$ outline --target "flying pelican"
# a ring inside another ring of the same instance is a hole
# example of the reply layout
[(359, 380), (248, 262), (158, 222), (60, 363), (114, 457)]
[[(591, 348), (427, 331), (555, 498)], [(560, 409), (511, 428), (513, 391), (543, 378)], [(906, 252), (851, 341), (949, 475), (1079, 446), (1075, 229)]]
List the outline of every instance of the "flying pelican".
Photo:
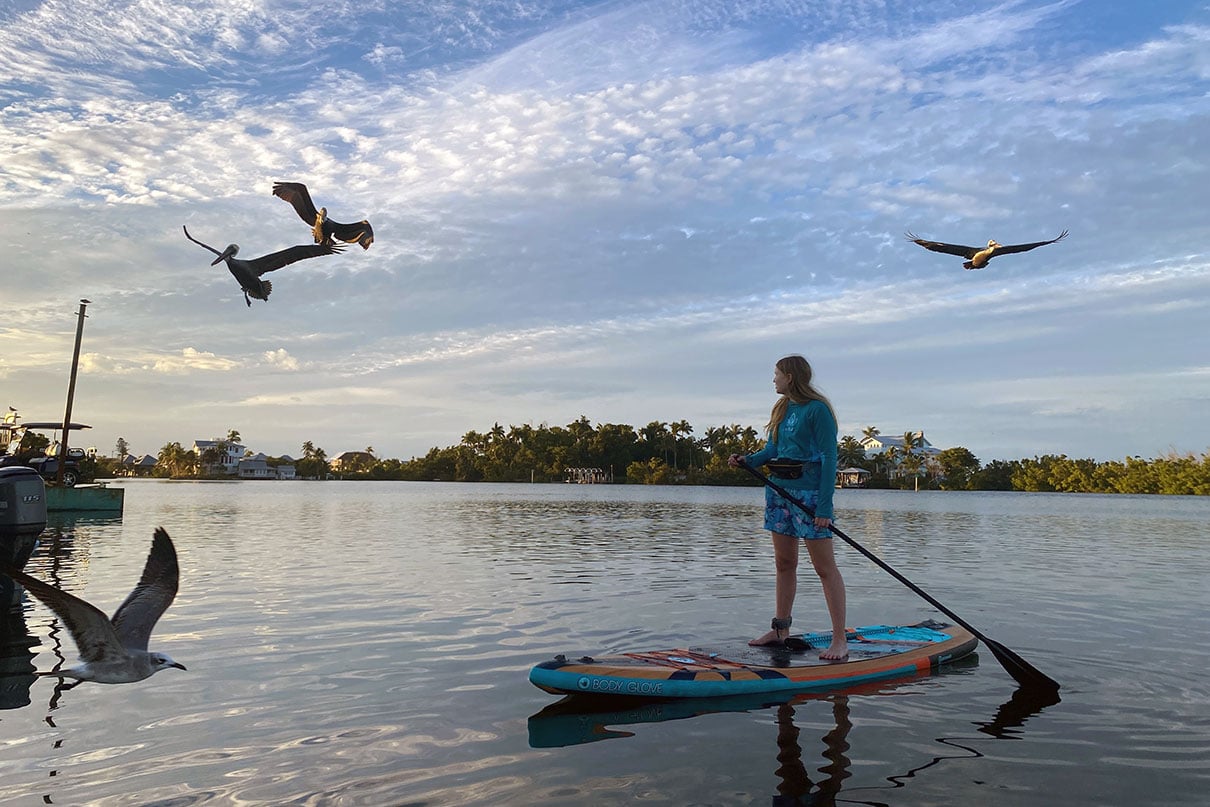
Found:
[(364, 220), (354, 224), (344, 224), (328, 219), (326, 207), (317, 210), (304, 183), (276, 182), (273, 187), (272, 193), (291, 204), (302, 220), (312, 226), (314, 239), (317, 244), (331, 244), (334, 237), (348, 243), (357, 242), (367, 251), (374, 240), (373, 231), (368, 221)]
[(37, 674), (77, 680), (63, 688), (70, 688), (83, 681), (113, 684), (140, 681), (166, 668), (187, 669), (166, 654), (148, 651), (149, 637), (157, 621), (173, 601), (178, 589), (179, 568), (174, 545), (164, 528), (156, 528), (152, 546), (139, 582), (110, 619), (92, 604), (19, 571), (9, 569), (5, 572), (57, 614), (65, 623), (77, 646), (82, 663), (70, 668)]
[(994, 240), (989, 240), (986, 247), (976, 247), (929, 241), (918, 238), (910, 232), (906, 233), (907, 239), (931, 251), (961, 256), (968, 259), (963, 265), (964, 269), (971, 270), (984, 268), (992, 258), (1001, 255), (1025, 252), (1041, 246), (1051, 244), (1063, 239), (1069, 234), (1065, 229), (1059, 236), (1051, 240), (1015, 245), (1002, 245)]
[(270, 281), (262, 280), (260, 276), (300, 260), (337, 253), (343, 250), (344, 246), (327, 244), (316, 244), (298, 245), (251, 260), (245, 260), (234, 257), (240, 248), (235, 244), (229, 244), (222, 253), (208, 245), (193, 238), (183, 225), (184, 233), (189, 240), (209, 250), (218, 256), (210, 265), (215, 266), (221, 261), (225, 261), (229, 270), (239, 284), (244, 294), (247, 305), (252, 306), (249, 297), (267, 301), (272, 287)]

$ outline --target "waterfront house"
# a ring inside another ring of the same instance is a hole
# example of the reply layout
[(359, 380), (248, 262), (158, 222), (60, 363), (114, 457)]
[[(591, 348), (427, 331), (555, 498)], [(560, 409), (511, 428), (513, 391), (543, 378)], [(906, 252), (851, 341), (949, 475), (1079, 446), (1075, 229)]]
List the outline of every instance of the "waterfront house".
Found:
[(295, 479), (295, 467), (291, 464), (279, 464), (275, 466), (269, 463), (269, 457), (263, 453), (240, 459), (237, 472), (240, 479)]
[(370, 469), (377, 463), (377, 459), (371, 453), (363, 451), (345, 451), (329, 462), (329, 468), (333, 473), (365, 471)]
[(218, 461), (214, 463), (206, 463), (203, 469), (205, 473), (214, 468), (224, 474), (233, 476), (237, 475), (239, 462), (244, 456), (246, 449), (244, 445), (221, 440), (195, 440), (191, 448), (198, 460), (199, 465), (203, 465), (203, 460), (208, 449), (219, 449)]
[(157, 458), (149, 454), (144, 454), (141, 458), (137, 458), (130, 454), (126, 454), (115, 469), (115, 474), (119, 476), (134, 477), (144, 477), (152, 474), (157, 463)]
[(872, 473), (865, 469), (857, 467), (849, 467), (837, 471), (836, 487), (841, 488), (865, 488)]
[[(904, 445), (903, 435), (901, 432), (898, 436), (881, 434), (871, 437), (864, 437), (859, 441), (864, 449), (867, 458), (871, 458), (881, 454), (889, 453), (892, 449), (896, 452), (901, 452)], [(923, 430), (912, 433), (918, 442), (911, 452), (917, 455), (925, 457), (931, 457), (941, 453), (940, 449), (935, 448), (925, 437)]]

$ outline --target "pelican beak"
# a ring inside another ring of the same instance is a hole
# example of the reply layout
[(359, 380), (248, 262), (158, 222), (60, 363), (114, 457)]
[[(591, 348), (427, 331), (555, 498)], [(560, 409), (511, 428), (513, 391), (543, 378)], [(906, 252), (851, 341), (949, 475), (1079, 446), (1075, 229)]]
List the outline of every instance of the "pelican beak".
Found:
[(216, 265), (230, 257), (237, 253), (236, 252), (235, 245), (230, 245), (212, 262), (212, 266)]

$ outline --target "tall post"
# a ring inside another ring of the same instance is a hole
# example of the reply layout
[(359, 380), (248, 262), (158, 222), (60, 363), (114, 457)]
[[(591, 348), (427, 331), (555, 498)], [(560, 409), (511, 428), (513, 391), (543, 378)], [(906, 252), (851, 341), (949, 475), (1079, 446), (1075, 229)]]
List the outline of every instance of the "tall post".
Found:
[(72, 410), (82, 338), (86, 306), (91, 302), (86, 299), (81, 299), (78, 314), (78, 321), (64, 419), (62, 429), (56, 478), (57, 484), (62, 484), (64, 471), (66, 466)]

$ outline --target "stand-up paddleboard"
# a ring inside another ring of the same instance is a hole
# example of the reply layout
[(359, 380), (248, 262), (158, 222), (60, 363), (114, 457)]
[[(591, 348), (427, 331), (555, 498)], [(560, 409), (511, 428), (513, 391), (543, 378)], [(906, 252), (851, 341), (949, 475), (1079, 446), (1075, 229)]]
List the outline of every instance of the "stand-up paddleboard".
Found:
[(744, 643), (643, 652), (570, 660), (562, 656), (534, 665), (528, 679), (539, 688), (554, 694), (580, 694), (675, 698), (715, 697), (776, 692), (838, 689), (869, 681), (919, 674), (972, 653), (978, 640), (963, 627), (930, 621), (903, 626), (876, 625), (853, 628), (847, 633), (849, 656), (843, 661), (820, 660), (819, 653), (831, 644), (831, 631), (793, 635), (782, 647), (752, 647)]
[(687, 719), (705, 715), (732, 712), (750, 712), (790, 705), (794, 706), (852, 696), (871, 696), (888, 695), (925, 677), (958, 673), (978, 665), (978, 656), (972, 653), (936, 669), (908, 677), (871, 681), (819, 691), (777, 692), (702, 698), (660, 698), (571, 694), (546, 705), (528, 719), (529, 744), (533, 748), (560, 747), (634, 736), (635, 732), (626, 729), (643, 724)]

